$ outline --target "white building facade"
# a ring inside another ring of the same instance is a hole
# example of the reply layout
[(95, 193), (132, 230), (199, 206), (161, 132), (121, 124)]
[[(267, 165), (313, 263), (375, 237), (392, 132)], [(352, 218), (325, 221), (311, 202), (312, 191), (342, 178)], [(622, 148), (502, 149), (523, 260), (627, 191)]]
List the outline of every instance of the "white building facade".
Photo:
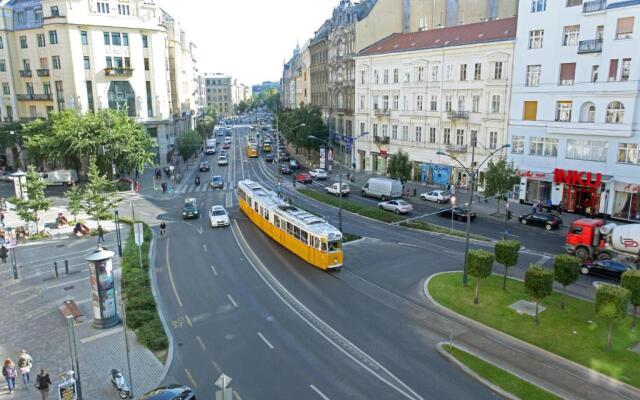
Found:
[[(407, 153), (413, 165), (413, 179), (431, 184), (468, 186), (468, 178), (464, 168), (454, 160), (437, 152), (442, 150), (455, 157), (467, 168), (471, 167), (473, 138), (475, 138), (475, 167), (507, 142), (507, 113), (509, 109), (511, 72), (516, 25), (516, 18), (504, 19), (426, 31), (393, 35), (365, 49), (356, 58), (355, 77), (355, 135), (356, 139), (354, 161), (358, 170), (386, 173), (388, 159), (399, 151)], [(480, 183), (487, 162), (480, 167)], [(493, 157), (504, 156), (504, 151), (499, 151)]]
[(640, 1), (559, 1), (529, 0), (520, 2), (515, 57), (509, 132), (510, 144), (509, 158), (517, 166), (521, 181), (518, 189), (521, 203), (549, 202), (570, 211), (603, 214), (626, 220), (640, 220), (640, 99), (639, 95), (640, 61)]

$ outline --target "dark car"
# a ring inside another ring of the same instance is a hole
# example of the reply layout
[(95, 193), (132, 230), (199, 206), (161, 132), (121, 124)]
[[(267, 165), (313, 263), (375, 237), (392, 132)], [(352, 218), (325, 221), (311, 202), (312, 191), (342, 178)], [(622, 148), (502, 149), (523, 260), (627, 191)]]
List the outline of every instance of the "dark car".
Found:
[(282, 174), (291, 174), (292, 172), (288, 165), (286, 164), (281, 164), (279, 168), (279, 172)]
[(138, 400), (196, 400), (196, 396), (192, 389), (186, 386), (174, 384), (175, 385), (171, 385), (154, 389), (139, 397)]
[(300, 172), (294, 176), (295, 181), (299, 183), (308, 184), (312, 183), (313, 179), (311, 175), (307, 172)]
[(265, 161), (271, 163), (275, 162), (274, 161), (274, 157), (273, 154), (270, 153), (265, 156)]
[(202, 161), (201, 163), (200, 161), (199, 170), (202, 172), (208, 171), (210, 170), (210, 166), (208, 161)]
[(222, 149), (229, 149), (230, 147), (230, 143), (227, 143), (225, 142), (222, 147), (224, 148)]
[(195, 218), (199, 218), (199, 214), (197, 206), (197, 200), (194, 198), (189, 198), (185, 199), (184, 205), (182, 209), (182, 215), (183, 219)]
[[(443, 209), (439, 214), (440, 216), (448, 218), (452, 218), (455, 220), (466, 221), (468, 214), (468, 210), (461, 207), (456, 207), (452, 208)], [(476, 215), (473, 211), (470, 216), (472, 222), (476, 217)]]
[(634, 266), (625, 264), (621, 262), (614, 260), (595, 260), (590, 262), (582, 264), (580, 270), (583, 275), (592, 274), (603, 275), (620, 279), (620, 277), (625, 271), (629, 270), (633, 270), (637, 269)]
[(224, 188), (224, 181), (222, 176), (216, 175), (211, 177), (210, 187), (213, 189), (218, 188)]
[(290, 161), (290, 156), (289, 154), (285, 152), (281, 152), (279, 158), (283, 161)]
[(543, 226), (547, 230), (557, 229), (561, 226), (563, 222), (561, 218), (555, 214), (547, 213), (530, 213), (532, 214), (523, 215), (519, 217), (520, 223), (524, 225), (532, 225)]

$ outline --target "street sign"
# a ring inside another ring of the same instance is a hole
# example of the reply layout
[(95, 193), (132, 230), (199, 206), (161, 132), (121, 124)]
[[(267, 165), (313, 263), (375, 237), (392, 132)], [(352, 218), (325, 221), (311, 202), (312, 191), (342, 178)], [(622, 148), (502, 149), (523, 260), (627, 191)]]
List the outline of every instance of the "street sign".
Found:
[(222, 373), (218, 379), (216, 380), (215, 385), (224, 390), (231, 381), (232, 379), (228, 376), (223, 373)]
[(135, 244), (138, 246), (142, 246), (143, 242), (144, 242), (143, 231), (143, 224), (141, 223), (135, 223), (134, 226), (134, 234)]

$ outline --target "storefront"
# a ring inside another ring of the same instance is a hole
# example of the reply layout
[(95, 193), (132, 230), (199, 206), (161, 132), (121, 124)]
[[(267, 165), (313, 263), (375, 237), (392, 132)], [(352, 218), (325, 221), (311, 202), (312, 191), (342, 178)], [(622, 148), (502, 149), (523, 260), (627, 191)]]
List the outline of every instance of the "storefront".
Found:
[(633, 221), (637, 222), (640, 221), (640, 184), (634, 184), (618, 181), (614, 185), (615, 190), (613, 204), (612, 217), (615, 218)]
[(444, 187), (450, 184), (450, 180), (452, 172), (451, 166), (440, 165), (436, 164), (414, 162), (414, 179), (424, 183), (440, 185)]
[(607, 203), (609, 197), (603, 199), (607, 201), (602, 202), (604, 193), (606, 195), (605, 183), (611, 180), (611, 177), (604, 176), (600, 173), (595, 173), (584, 171), (575, 171), (571, 170), (555, 169), (553, 176), (553, 182), (557, 185), (562, 185), (562, 207), (569, 212), (573, 212), (583, 214), (594, 214), (607, 213), (608, 204)]
[(383, 175), (386, 174), (387, 168), (387, 163), (388, 155), (386, 150), (381, 149), (379, 153), (372, 152), (371, 154), (372, 166), (371, 170), (376, 173)]
[(550, 199), (555, 206), (559, 203), (561, 198), (558, 194), (554, 193), (553, 176), (551, 173), (523, 170), (518, 170), (515, 174), (521, 178), (519, 190), (519, 198), (521, 203), (532, 204), (539, 202), (546, 204)]

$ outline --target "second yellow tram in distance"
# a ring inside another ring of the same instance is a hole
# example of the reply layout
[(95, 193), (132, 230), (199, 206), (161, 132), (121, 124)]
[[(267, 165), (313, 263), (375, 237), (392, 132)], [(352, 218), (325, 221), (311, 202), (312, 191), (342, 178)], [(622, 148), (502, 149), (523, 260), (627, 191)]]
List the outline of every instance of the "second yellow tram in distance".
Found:
[(276, 193), (266, 190), (262, 185), (250, 180), (239, 181), (237, 191), (240, 207), (243, 212), (256, 226), (281, 245), (308, 263), (324, 270), (333, 269), (338, 269), (343, 266), (342, 233), (323, 219), (288, 204), (278, 197)]

